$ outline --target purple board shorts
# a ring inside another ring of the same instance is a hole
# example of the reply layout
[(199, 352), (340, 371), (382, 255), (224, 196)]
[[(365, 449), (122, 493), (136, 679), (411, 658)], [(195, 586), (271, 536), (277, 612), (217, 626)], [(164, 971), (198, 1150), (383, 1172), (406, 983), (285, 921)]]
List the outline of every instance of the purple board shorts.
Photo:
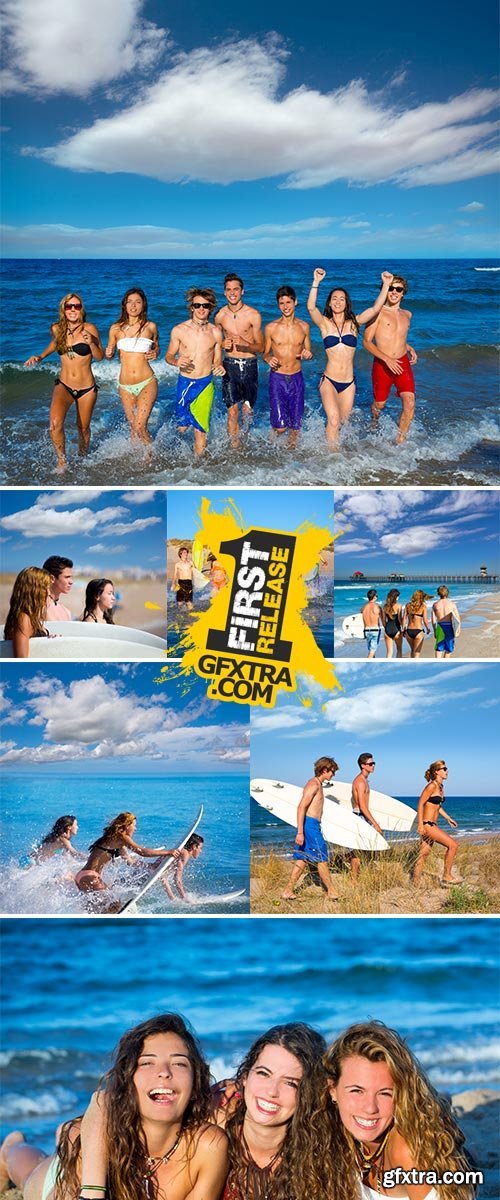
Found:
[(270, 417), (272, 428), (277, 429), (300, 429), (304, 410), (304, 378), (301, 371), (291, 375), (287, 375), (271, 370), (269, 378)]
[(293, 854), (293, 858), (314, 863), (328, 862), (328, 847), (321, 830), (320, 820), (306, 816), (304, 823), (304, 835), (305, 839), (302, 847), (296, 846)]

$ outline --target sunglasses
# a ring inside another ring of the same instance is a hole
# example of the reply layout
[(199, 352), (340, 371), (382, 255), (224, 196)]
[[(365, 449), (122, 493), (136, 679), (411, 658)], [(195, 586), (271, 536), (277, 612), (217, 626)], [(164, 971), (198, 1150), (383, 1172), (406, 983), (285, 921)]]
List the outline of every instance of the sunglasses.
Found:
[(376, 765), (375, 762), (375, 760), (370, 760), (366, 762), (365, 765), (371, 766), (372, 765)]
[(208, 309), (211, 307), (209, 302), (195, 302), (191, 305), (193, 309)]
[(404, 289), (402, 286), (395, 286), (391, 285), (388, 290), (391, 291), (399, 293), (403, 293)]
[(79, 303), (68, 303), (64, 305), (65, 310), (75, 309), (76, 310), (81, 310), (83, 304)]

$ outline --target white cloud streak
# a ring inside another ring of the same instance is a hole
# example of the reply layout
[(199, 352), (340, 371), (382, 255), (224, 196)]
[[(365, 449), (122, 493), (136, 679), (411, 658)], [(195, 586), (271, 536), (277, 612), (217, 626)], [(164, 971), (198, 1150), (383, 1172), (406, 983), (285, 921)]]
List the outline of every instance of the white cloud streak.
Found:
[(286, 55), (275, 36), (264, 43), (239, 41), (178, 55), (171, 66), (153, 84), (145, 86), (133, 104), (48, 148), (28, 150), (72, 171), (137, 174), (167, 182), (195, 181), (223, 184), (268, 178), (283, 179), (283, 186), (298, 189), (320, 187), (341, 179), (362, 186), (392, 180), (404, 188), (470, 178), (493, 172), (498, 164), (492, 142), (497, 122), (483, 119), (496, 108), (495, 89), (474, 89), (440, 103), (424, 103), (407, 110), (395, 106), (393, 92), (370, 94), (364, 81), (356, 78), (327, 95), (305, 86), (284, 93)]

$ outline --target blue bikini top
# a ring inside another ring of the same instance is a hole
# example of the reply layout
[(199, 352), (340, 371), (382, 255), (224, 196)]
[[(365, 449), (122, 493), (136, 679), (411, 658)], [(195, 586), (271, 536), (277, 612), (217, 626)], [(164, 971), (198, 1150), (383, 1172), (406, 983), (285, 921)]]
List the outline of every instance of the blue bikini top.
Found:
[(358, 338), (353, 334), (347, 334), (343, 336), (329, 335), (322, 339), (325, 349), (336, 346), (340, 343), (351, 347), (356, 348)]

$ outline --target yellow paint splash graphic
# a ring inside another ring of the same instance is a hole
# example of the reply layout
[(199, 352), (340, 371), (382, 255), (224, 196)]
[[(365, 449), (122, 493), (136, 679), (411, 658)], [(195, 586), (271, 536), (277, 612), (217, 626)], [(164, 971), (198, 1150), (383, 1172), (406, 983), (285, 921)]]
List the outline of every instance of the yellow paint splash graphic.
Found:
[(184, 653), (179, 673), (188, 682), (194, 673), (208, 680), (207, 694), (214, 699), (272, 707), (279, 691), (296, 692), (303, 704), (310, 705), (315, 686), (330, 690), (340, 687), (331, 664), (325, 659), (302, 615), (308, 604), (306, 577), (317, 566), (323, 548), (332, 542), (331, 530), (305, 523), (292, 533), (246, 525), (241, 514), (231, 501), (221, 514), (213, 511), (209, 499), (203, 498), (200, 512), (201, 526), (196, 539), (216, 554), (228, 577), (228, 585), (215, 594), (207, 611), (193, 616), (190, 626), (180, 641), (179, 650)]
[(162, 611), (161, 605), (154, 602), (148, 601), (144, 601), (144, 606), (147, 610)]

